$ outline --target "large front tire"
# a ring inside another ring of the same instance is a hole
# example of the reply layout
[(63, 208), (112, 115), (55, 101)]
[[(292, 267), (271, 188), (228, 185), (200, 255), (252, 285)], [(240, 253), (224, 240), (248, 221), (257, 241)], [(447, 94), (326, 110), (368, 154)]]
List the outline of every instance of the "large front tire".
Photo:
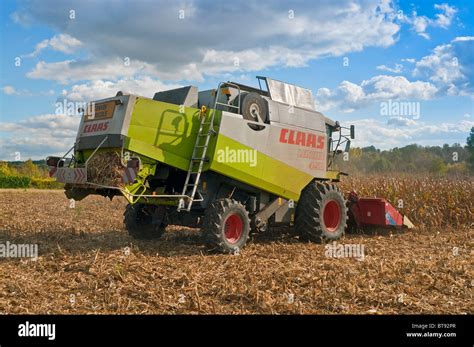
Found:
[(336, 185), (332, 184), (317, 182), (312, 182), (302, 190), (301, 197), (297, 205), (295, 217), (295, 228), (303, 241), (321, 242), (325, 240), (337, 240), (343, 236), (347, 221), (347, 209), (343, 194)]
[(164, 211), (159, 207), (142, 204), (133, 204), (135, 205), (128, 204), (124, 213), (124, 225), (130, 236), (136, 239), (148, 240), (160, 238), (164, 233), (166, 225), (160, 215)]
[(205, 242), (208, 248), (224, 253), (232, 253), (239, 252), (245, 245), (249, 236), (250, 226), (250, 222), (247, 211), (241, 203), (232, 199), (225, 198), (214, 201), (207, 209), (205, 213), (202, 230)]

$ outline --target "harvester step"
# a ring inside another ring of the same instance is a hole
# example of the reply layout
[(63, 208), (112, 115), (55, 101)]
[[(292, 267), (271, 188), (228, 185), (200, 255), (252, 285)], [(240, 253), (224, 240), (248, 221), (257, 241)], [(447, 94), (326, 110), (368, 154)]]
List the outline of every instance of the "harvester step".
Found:
[(206, 134), (198, 134), (198, 137), (207, 137), (211, 135), (211, 134), (216, 135), (217, 133), (217, 132), (213, 130), (208, 130), (210, 131)]

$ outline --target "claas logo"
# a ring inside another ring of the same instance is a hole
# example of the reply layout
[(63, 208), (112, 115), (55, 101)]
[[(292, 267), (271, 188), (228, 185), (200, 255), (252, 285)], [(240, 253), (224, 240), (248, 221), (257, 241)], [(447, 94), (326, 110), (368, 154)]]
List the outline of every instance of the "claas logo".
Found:
[(83, 133), (88, 133), (95, 132), (106, 131), (108, 128), (108, 122), (99, 122), (101, 123), (87, 124), (84, 127)]
[(325, 136), (318, 135), (311, 133), (288, 129), (281, 129), (279, 141), (282, 143), (292, 144), (301, 146), (305, 147), (309, 147), (319, 149), (323, 149), (325, 142)]

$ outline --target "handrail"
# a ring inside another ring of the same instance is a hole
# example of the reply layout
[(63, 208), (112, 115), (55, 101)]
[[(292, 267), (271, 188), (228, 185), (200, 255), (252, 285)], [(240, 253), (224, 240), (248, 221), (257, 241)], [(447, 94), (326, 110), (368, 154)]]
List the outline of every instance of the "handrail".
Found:
[[(237, 113), (241, 114), (240, 113), (241, 99), (241, 90), (239, 86), (231, 82), (220, 82), (218, 86), (214, 104), (214, 109), (217, 110), (217, 104), (230, 107), (237, 108)], [(237, 89), (238, 91), (238, 106), (226, 104), (219, 102), (219, 97), (221, 90), (223, 86), (230, 86)]]

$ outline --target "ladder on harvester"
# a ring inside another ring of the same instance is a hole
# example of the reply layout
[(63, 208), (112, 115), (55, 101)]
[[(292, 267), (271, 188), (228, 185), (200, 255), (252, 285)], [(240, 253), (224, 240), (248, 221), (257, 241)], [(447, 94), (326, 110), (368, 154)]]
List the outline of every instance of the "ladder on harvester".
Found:
[(204, 105), (200, 112), (200, 124), (194, 148), (191, 157), (188, 170), (183, 189), (182, 195), (187, 196), (186, 200), (180, 199), (178, 207), (178, 211), (190, 211), (194, 201), (202, 201), (202, 195), (197, 200), (195, 197), (198, 187), (200, 178), (204, 164), (208, 159), (206, 158), (207, 148), (208, 148), (211, 136), (216, 134), (213, 128), (215, 110), (210, 110), (209, 117), (206, 117), (206, 109)]
[[(214, 104), (214, 108), (210, 110), (208, 118), (206, 115), (206, 107), (202, 106), (200, 113), (200, 124), (199, 129), (189, 165), (187, 174), (181, 195), (186, 197), (186, 199), (180, 198), (178, 206), (178, 211), (190, 211), (194, 201), (204, 201), (200, 193), (199, 192), (200, 197), (195, 200), (195, 196), (198, 191), (198, 187), (204, 164), (208, 160), (206, 156), (211, 136), (216, 135), (217, 134), (213, 127), (215, 115), (218, 105), (222, 105), (228, 107), (237, 108), (238, 113), (240, 110), (240, 87), (228, 82), (223, 82), (219, 84), (217, 91)], [(219, 95), (223, 85), (226, 85), (234, 87), (238, 89), (238, 106), (231, 105), (219, 102)]]

